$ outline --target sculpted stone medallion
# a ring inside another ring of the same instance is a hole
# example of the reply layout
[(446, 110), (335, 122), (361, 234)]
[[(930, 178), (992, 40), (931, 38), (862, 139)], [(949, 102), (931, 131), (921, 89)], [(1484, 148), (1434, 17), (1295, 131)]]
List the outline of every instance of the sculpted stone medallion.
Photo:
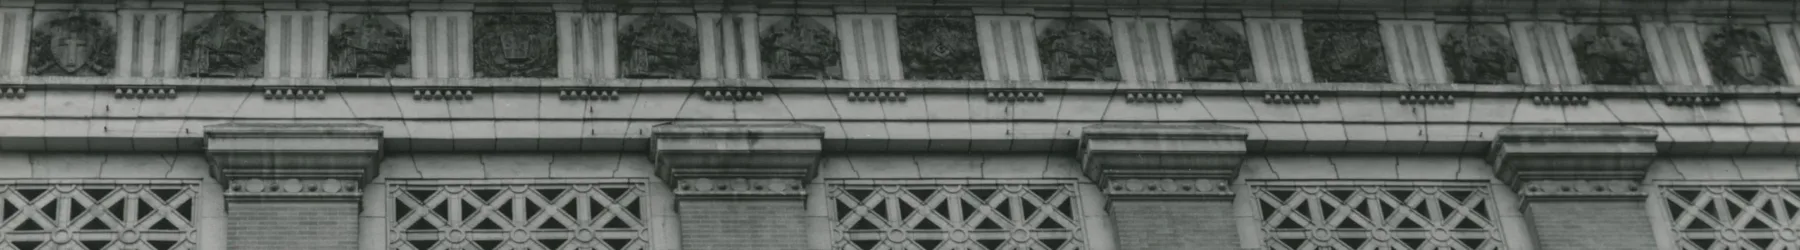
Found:
[(1354, 82), (1383, 83), (1391, 81), (1389, 69), (1377, 23), (1369, 21), (1309, 21), (1304, 23), (1304, 33), (1309, 61), (1316, 82)]
[(1653, 84), (1654, 80), (1648, 56), (1640, 36), (1628, 25), (1592, 25), (1579, 28), (1579, 32), (1572, 38), (1571, 46), (1576, 58), (1578, 69), (1585, 81), (1590, 84), (1611, 85)]
[(558, 55), (557, 55), (555, 22), (554, 16), (545, 14), (492, 14), (475, 16), (475, 25), (473, 30), (474, 69), (477, 77), (556, 77)]
[(403, 78), (408, 76), (408, 72), (403, 65), (407, 65), (411, 57), (408, 31), (400, 23), (387, 17), (370, 14), (359, 14), (337, 25), (331, 34), (329, 43), (330, 57), (329, 69), (332, 77), (355, 78)]
[(1764, 32), (1743, 27), (1723, 27), (1704, 38), (1703, 49), (1706, 62), (1710, 68), (1714, 82), (1723, 85), (1773, 85), (1785, 83), (1786, 80), (1772, 42)]
[(1219, 21), (1200, 20), (1188, 22), (1176, 32), (1173, 45), (1181, 79), (1185, 81), (1216, 82), (1248, 82), (1255, 81), (1252, 61), (1248, 44), (1242, 32), (1242, 24)]
[(1037, 40), (1044, 75), (1048, 80), (1071, 81), (1116, 81), (1121, 79), (1114, 48), (1110, 34), (1093, 21), (1076, 19), (1043, 20)]
[[(675, 17), (660, 15), (639, 16), (623, 24), (618, 33), (619, 58), (623, 74), (625, 78), (672, 79), (698, 79), (699, 55), (698, 36), (691, 24), (692, 16)], [(680, 22), (684, 20), (689, 23)]]
[(76, 12), (50, 17), (49, 21), (39, 23), (32, 31), (29, 43), (29, 52), (28, 73), (35, 76), (108, 76), (114, 69), (117, 38), (114, 29), (109, 22), (94, 14)]
[(1522, 84), (1519, 66), (1513, 43), (1503, 34), (1505, 26), (1497, 25), (1469, 24), (1447, 24), (1442, 26), (1442, 32), (1439, 39), (1443, 55), (1443, 59), (1452, 81), (1456, 83), (1491, 84)]
[(806, 17), (786, 17), (775, 20), (767, 26), (761, 34), (760, 42), (762, 66), (770, 79), (842, 79), (840, 66), (838, 38), (826, 25), (816, 18)]
[(258, 20), (244, 16), (248, 15), (229, 13), (214, 13), (200, 21), (184, 32), (181, 39), (181, 69), (182, 75), (190, 77), (221, 78), (253, 78), (262, 76), (261, 62), (264, 58), (265, 34), (263, 29), (249, 20)]
[(904, 66), (906, 79), (913, 80), (979, 80), (983, 78), (983, 73), (974, 20), (967, 17), (900, 17), (897, 22), (899, 39), (900, 58)]

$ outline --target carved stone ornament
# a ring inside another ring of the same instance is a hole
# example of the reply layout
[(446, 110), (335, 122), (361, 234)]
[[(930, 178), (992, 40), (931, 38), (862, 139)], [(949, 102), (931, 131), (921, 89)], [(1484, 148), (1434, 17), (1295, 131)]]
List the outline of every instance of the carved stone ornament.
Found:
[(905, 75), (907, 80), (979, 80), (984, 77), (983, 73), (974, 20), (967, 17), (900, 17), (897, 24), (899, 39), (900, 58), (905, 68)]
[(1068, 81), (1117, 81), (1121, 79), (1118, 69), (1117, 59), (1110, 34), (1091, 21), (1076, 19), (1049, 20), (1047, 26), (1043, 28), (1037, 39), (1044, 76), (1049, 80)]
[(1466, 24), (1446, 24), (1447, 29), (1441, 36), (1440, 42), (1446, 67), (1453, 83), (1494, 84), (1522, 84), (1522, 77), (1514, 46), (1505, 33), (1504, 26), (1468, 23)]
[(1177, 31), (1173, 45), (1181, 79), (1185, 81), (1218, 82), (1251, 82), (1256, 80), (1247, 39), (1242, 35), (1242, 24), (1217, 21), (1192, 21)]
[(261, 64), (264, 57), (265, 35), (264, 30), (251, 22), (240, 19), (239, 14), (229, 13), (215, 13), (186, 30), (182, 36), (181, 69), (184, 76), (193, 77), (222, 78), (253, 78), (262, 76)]
[(838, 37), (820, 21), (810, 17), (787, 17), (774, 22), (761, 33), (760, 43), (761, 49), (760, 54), (767, 76), (772, 79), (842, 79), (839, 55)]
[(1641, 189), (1639, 181), (1635, 180), (1533, 180), (1531, 181), (1522, 181), (1517, 189), (1520, 196), (1541, 200), (1546, 199), (1566, 199), (1589, 200), (1601, 198), (1641, 198), (1648, 194)]
[(1705, 37), (1703, 48), (1705, 59), (1710, 67), (1714, 82), (1723, 85), (1778, 85), (1786, 82), (1782, 67), (1771, 41), (1765, 33), (1743, 27), (1731, 26)]
[(108, 76), (114, 69), (117, 38), (116, 33), (110, 22), (103, 20), (100, 16), (81, 12), (77, 12), (54, 17), (50, 20), (37, 25), (32, 31), (29, 43), (30, 49), (29, 74), (36, 76)]
[(1571, 46), (1576, 59), (1578, 68), (1583, 80), (1590, 84), (1617, 85), (1651, 84), (1655, 82), (1651, 70), (1650, 59), (1640, 36), (1627, 25), (1594, 25), (1585, 28), (1574, 36)]
[(660, 15), (639, 16), (635, 21), (624, 24), (618, 33), (619, 58), (624, 76), (628, 78), (651, 79), (694, 79), (699, 77), (699, 54), (698, 35), (690, 24), (683, 23), (672, 17)]
[(1350, 82), (1381, 83), (1390, 82), (1391, 78), (1378, 24), (1374, 22), (1354, 21), (1319, 21), (1304, 23), (1304, 35), (1311, 68), (1315, 78), (1320, 82)]
[(805, 196), (805, 191), (801, 179), (787, 178), (687, 178), (677, 180), (677, 185), (674, 191), (677, 195), (687, 196)]
[(557, 76), (557, 55), (555, 23), (554, 16), (541, 14), (491, 14), (493, 15), (476, 15), (474, 31), (474, 69), (477, 77), (538, 77), (545, 78)]
[(1154, 197), (1158, 199), (1165, 199), (1173, 197), (1213, 197), (1222, 198), (1229, 197), (1232, 193), (1230, 186), (1230, 180), (1220, 179), (1166, 178), (1162, 179), (1148, 178), (1120, 178), (1107, 180), (1105, 192), (1115, 200), (1130, 197)]
[(388, 18), (372, 14), (363, 14), (351, 18), (335, 27), (329, 39), (330, 60), (329, 69), (332, 77), (355, 78), (403, 78), (408, 76), (408, 70), (403, 66), (408, 64), (411, 57), (409, 35), (405, 27)]
[(352, 200), (359, 198), (361, 194), (360, 189), (361, 184), (358, 180), (340, 179), (276, 179), (246, 178), (244, 179), (231, 179), (226, 190), (226, 198), (234, 199), (279, 200), (285, 198)]

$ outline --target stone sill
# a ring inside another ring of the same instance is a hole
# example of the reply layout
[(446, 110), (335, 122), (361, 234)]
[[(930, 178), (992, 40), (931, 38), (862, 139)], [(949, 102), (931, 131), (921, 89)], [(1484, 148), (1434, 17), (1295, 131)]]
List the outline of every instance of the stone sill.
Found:
[(904, 80), (802, 80), (724, 79), (681, 80), (659, 79), (582, 79), (556, 78), (332, 79), (301, 78), (226, 79), (184, 78), (18, 77), (0, 77), (0, 86), (22, 86), (28, 89), (101, 89), (113, 87), (174, 87), (182, 89), (225, 90), (250, 90), (266, 87), (299, 87), (326, 88), (349, 91), (385, 91), (416, 88), (469, 88), (508, 92), (531, 92), (554, 91), (560, 88), (603, 88), (628, 92), (687, 92), (699, 88), (735, 88), (776, 90), (795, 93), (820, 92), (836, 93), (863, 90), (892, 90), (947, 93), (964, 93), (991, 90), (1041, 90), (1052, 93), (1071, 94), (1115, 94), (1121, 91), (1156, 91), (1210, 95), (1259, 95), (1267, 93), (1311, 93), (1329, 96), (1389, 96), (1401, 94), (1445, 94), (1465, 96), (1527, 96), (1553, 94), (1599, 97), (1658, 96), (1673, 94), (1693, 95), (1700, 94), (1737, 97), (1800, 97), (1800, 86), (1785, 85), (1767, 86), (1636, 85), (1632, 86), (1578, 85), (1503, 85), (1362, 83), (1231, 83), (1209, 82), (1078, 82), (1056, 81), (926, 81)]

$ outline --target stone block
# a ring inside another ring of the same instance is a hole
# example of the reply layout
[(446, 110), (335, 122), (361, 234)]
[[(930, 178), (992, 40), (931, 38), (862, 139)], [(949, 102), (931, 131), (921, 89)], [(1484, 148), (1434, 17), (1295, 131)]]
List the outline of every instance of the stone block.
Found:
[(1139, 176), (1208, 178), (1229, 179), (1235, 176), (1247, 150), (1245, 146), (1247, 131), (1241, 128), (1219, 125), (1100, 124), (1082, 128), (1084, 150), (1080, 153), (1091, 178), (1106, 178)]
[[(511, 119), (529, 119), (538, 118), (538, 112), (541, 92), (496, 92), (491, 94), (492, 108), (492, 114), (494, 118)], [(608, 110), (614, 112), (629, 112), (629, 108), (623, 111)], [(621, 98), (635, 98), (634, 94), (629, 97), (622, 96)], [(628, 114), (617, 117), (628, 117)], [(619, 101), (630, 104), (630, 102)]]
[[(1468, 99), (1470, 116), (1468, 121), (1475, 122), (1510, 122), (1514, 119), (1512, 116), (1520, 104), (1520, 98), (1508, 97), (1473, 97)], [(1528, 103), (1526, 105), (1532, 105)]]
[[(1258, 119), (1257, 113), (1253, 112), (1248, 103), (1247, 98), (1240, 96), (1201, 96), (1197, 95), (1193, 99), (1199, 102), (1208, 112), (1215, 119), (1225, 121), (1254, 121)], [(1350, 116), (1346, 115), (1347, 120)]]
[[(1184, 97), (1180, 102), (1155, 104), (1154, 109), (1157, 116), (1157, 120), (1164, 121), (1185, 121), (1208, 120), (1215, 120), (1216, 118), (1212, 116), (1207, 108), (1198, 101), (1192, 97)], [(1334, 110), (1329, 112), (1334, 115), (1338, 112)]]
[(1355, 156), (1331, 156), (1326, 158), (1338, 173), (1338, 178), (1351, 179), (1401, 179), (1399, 165), (1400, 160), (1393, 156), (1365, 156), (1357, 155)]
[(366, 181), (372, 179), (381, 157), (382, 127), (364, 124), (243, 123), (226, 123), (206, 126), (207, 155), (215, 171), (221, 174), (219, 178), (227, 181), (238, 178), (286, 179), (291, 178), (334, 178)]
[(655, 141), (652, 155), (665, 179), (723, 177), (762, 177), (808, 179), (816, 173), (816, 167), (822, 148), (823, 129), (817, 126), (789, 123), (742, 124), (730, 123), (675, 123), (652, 127), (652, 136)]
[(1741, 176), (1746, 180), (1789, 180), (1800, 179), (1800, 165), (1795, 157), (1791, 156), (1771, 157), (1760, 157), (1752, 156), (1750, 157), (1734, 157), (1730, 159), (1738, 169)]
[(971, 117), (975, 119), (1022, 119), (1045, 120), (1057, 119), (1063, 114), (1065, 109), (1074, 109), (1082, 102), (1066, 99), (1070, 95), (1056, 94), (1045, 94), (1043, 102), (1013, 102), (1003, 104), (989, 103), (984, 94), (966, 94), (969, 100)]
[(1346, 131), (1342, 124), (1328, 123), (1305, 123), (1300, 125), (1307, 139), (1304, 148), (1304, 152), (1338, 152), (1343, 150), (1346, 144), (1347, 136)]
[(819, 93), (792, 93), (781, 95), (780, 101), (784, 104), (792, 118), (798, 120), (836, 120), (840, 119), (840, 113), (831, 101), (827, 99), (827, 94)]
[(1048, 156), (1042, 155), (1014, 155), (1000, 154), (998, 155), (987, 155), (981, 156), (982, 160), (980, 166), (982, 173), (982, 178), (997, 179), (1040, 179), (1045, 178), (1045, 174), (1049, 172)]
[(1522, 126), (1502, 129), (1488, 156), (1489, 161), (1497, 164), (1496, 173), (1502, 180), (1515, 184), (1522, 179), (1555, 178), (1567, 178), (1573, 175), (1586, 179), (1642, 179), (1648, 166), (1657, 153), (1654, 144), (1658, 134), (1653, 130), (1623, 127), (1572, 127)]
[(337, 92), (337, 97), (349, 107), (351, 113), (355, 118), (364, 119), (393, 119), (402, 117), (398, 104), (402, 99), (397, 97), (393, 92)]
[(1343, 147), (1344, 152), (1355, 153), (1367, 153), (1380, 152), (1385, 148), (1385, 144), (1387, 140), (1385, 126), (1377, 124), (1343, 124), (1346, 142)]
[(1741, 99), (1735, 99), (1723, 105), (1736, 105), (1746, 123), (1779, 123), (1788, 122), (1784, 120), (1782, 106), (1795, 106), (1788, 102), (1766, 99), (1754, 99), (1745, 98)]
[[(1124, 115), (1122, 114), (1108, 114), (1108, 103), (1112, 102), (1115, 97), (1111, 95), (1057, 95), (1062, 97), (1060, 102), (1054, 104), (1059, 105), (1057, 120), (1082, 120), (1087, 121), (1107, 119), (1109, 115)], [(996, 105), (1001, 103), (989, 103)], [(1126, 118), (1121, 117), (1121, 119), (1130, 119)]]
[(1453, 156), (1431, 155), (1411, 155), (1398, 158), (1394, 163), (1393, 167), (1397, 173), (1397, 179), (1416, 180), (1454, 180), (1459, 179), (1457, 175), (1462, 171), (1462, 166), (1461, 157)]
[(1628, 123), (1662, 123), (1663, 119), (1645, 98), (1603, 98), (1596, 101), (1589, 105), (1598, 105), (1603, 106), (1612, 113), (1610, 115), (1621, 122)]
[(886, 145), (884, 150), (891, 151), (923, 151), (929, 148), (929, 142), (931, 133), (927, 122), (900, 122), (890, 121), (884, 122), (886, 133)]
[(1246, 101), (1243, 102), (1249, 109), (1254, 114), (1254, 118), (1259, 121), (1301, 121), (1300, 111), (1296, 106), (1322, 106), (1325, 104), (1273, 104), (1251, 99), (1255, 98), (1245, 97)]

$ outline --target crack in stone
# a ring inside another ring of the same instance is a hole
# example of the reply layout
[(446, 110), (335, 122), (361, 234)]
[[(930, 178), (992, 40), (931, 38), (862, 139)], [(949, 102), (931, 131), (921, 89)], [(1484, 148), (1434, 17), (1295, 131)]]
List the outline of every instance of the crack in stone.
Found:
[[(170, 155), (164, 154), (157, 154), (158, 158), (162, 159), (169, 168), (166, 172), (165, 170), (164, 178), (169, 178), (172, 174), (176, 167), (173, 159), (169, 159)], [(179, 157), (178, 155), (174, 157)]]
[(1263, 168), (1268, 170), (1273, 176), (1274, 174), (1275, 179), (1282, 179), (1281, 175), (1278, 170), (1274, 166), (1274, 164), (1270, 164), (1267, 156), (1261, 156), (1263, 164), (1262, 165)]

